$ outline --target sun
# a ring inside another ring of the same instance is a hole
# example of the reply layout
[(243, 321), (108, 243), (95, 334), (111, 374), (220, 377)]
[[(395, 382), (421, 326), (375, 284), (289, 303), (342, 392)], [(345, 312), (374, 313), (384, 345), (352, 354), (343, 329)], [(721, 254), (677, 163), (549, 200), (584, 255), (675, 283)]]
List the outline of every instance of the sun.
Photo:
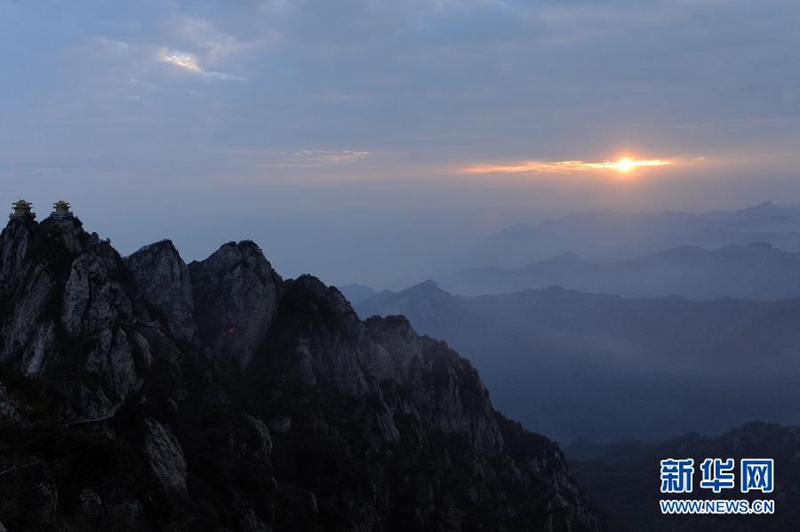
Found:
[(614, 166), (619, 171), (623, 173), (628, 173), (632, 171), (637, 165), (635, 161), (628, 157), (624, 157), (619, 159)]
[(594, 168), (605, 168), (615, 170), (622, 174), (629, 174), (641, 168), (666, 166), (672, 164), (673, 161), (656, 159), (650, 160), (640, 160), (629, 156), (625, 156), (616, 160), (612, 160), (601, 163), (594, 164), (590, 163), (585, 163)]

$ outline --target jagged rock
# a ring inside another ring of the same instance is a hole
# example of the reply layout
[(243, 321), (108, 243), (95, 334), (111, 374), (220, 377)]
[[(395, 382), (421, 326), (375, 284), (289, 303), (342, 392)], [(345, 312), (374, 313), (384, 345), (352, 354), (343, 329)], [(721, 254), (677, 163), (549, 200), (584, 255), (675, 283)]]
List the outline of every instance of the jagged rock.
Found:
[(192, 284), (189, 269), (170, 240), (164, 240), (141, 249), (128, 257), (126, 261), (145, 297), (169, 317), (170, 329), (177, 337), (192, 341), (197, 333), (194, 317), (194, 305)]
[(270, 461), (270, 457), (272, 450), (272, 439), (269, 430), (263, 421), (248, 414), (244, 414), (244, 419), (247, 426), (250, 430), (252, 437), (250, 440), (252, 443), (249, 447), (248, 451), (253, 454), (256, 459), (266, 462)]
[(33, 237), (32, 230), (35, 223), (12, 219), (0, 235), (0, 289), (8, 285), (14, 278), (21, 266)]
[[(123, 401), (141, 386), (142, 380), (136, 370), (135, 347), (128, 334), (135, 334), (133, 287), (128, 281), (125, 267), (116, 251), (109, 244), (87, 235), (77, 219), (54, 221), (49, 219), (39, 224), (30, 220), (20, 227), (20, 222), (12, 221), (3, 233), (0, 247), (5, 255), (16, 257), (3, 275), (2, 298), (8, 302), (0, 311), (0, 359), (16, 367), (25, 375), (59, 383), (60, 394), (64, 397), (63, 411), (77, 418), (102, 416), (109, 408)], [(82, 372), (92, 375), (92, 381), (71, 377)], [(16, 254), (7, 250), (19, 250)]]
[(96, 334), (111, 329), (117, 322), (130, 320), (132, 315), (132, 304), (124, 288), (111, 277), (111, 270), (119, 266), (113, 263), (109, 264), (103, 255), (86, 253), (80, 255), (72, 262), (70, 275), (67, 281), (63, 297), (62, 319), (67, 332), (75, 336)]
[(246, 241), (238, 243), (227, 243), (203, 262), (194, 262), (189, 265), (194, 291), (195, 309), (199, 334), (211, 354), (244, 369), (251, 362), (271, 325), (277, 308), (281, 278), (274, 271), (259, 248), (253, 242)]
[(0, 424), (5, 423), (16, 423), (20, 421), (20, 417), (15, 407), (8, 396), (5, 386), (0, 382)]
[(283, 297), (281, 301), (281, 313), (276, 321), (276, 334), (271, 338), (272, 342), (284, 342), (292, 348), (284, 354), (291, 356), (267, 357), (259, 362), (272, 366), (267, 372), (278, 372), (302, 386), (332, 386), (344, 393), (360, 396), (370, 393), (377, 393), (380, 381), (397, 378), (397, 366), (387, 351), (370, 337), (370, 333), (338, 290), (326, 286), (317, 279), (307, 275), (285, 283)]
[(0, 335), (3, 341), (2, 359), (9, 363), (19, 366), (22, 373), (36, 375), (44, 362), (44, 358), (49, 352), (48, 345), (42, 344), (47, 330), (54, 326), (53, 303), (57, 295), (57, 279), (49, 272), (44, 264), (33, 266), (29, 275), (31, 280), (22, 287), (10, 286), (4, 291), (4, 298), (7, 302), (7, 312), (4, 320), (0, 326)]
[(151, 470), (164, 489), (182, 492), (186, 492), (187, 468), (183, 452), (178, 441), (170, 431), (154, 419), (147, 418), (145, 422), (145, 452), (149, 460)]

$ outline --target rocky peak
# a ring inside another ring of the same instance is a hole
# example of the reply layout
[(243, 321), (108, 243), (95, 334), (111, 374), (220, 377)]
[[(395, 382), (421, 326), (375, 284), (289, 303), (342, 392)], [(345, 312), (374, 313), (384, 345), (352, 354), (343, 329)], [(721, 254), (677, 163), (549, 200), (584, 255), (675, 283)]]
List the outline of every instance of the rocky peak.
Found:
[(135, 366), (143, 354), (134, 310), (135, 302), (134, 286), (122, 259), (109, 243), (85, 232), (79, 220), (71, 218), (62, 220), (47, 219), (39, 224), (27, 222), (23, 228), (13, 219), (3, 233), (3, 255), (14, 259), (3, 264), (2, 275), (5, 279), (0, 310), (0, 360), (20, 373), (53, 384), (53, 393), (58, 397), (64, 415), (79, 418), (106, 415), (142, 384)]
[(296, 279), (283, 282), (280, 309), (273, 324), (274, 330), (263, 350), (273, 353), (260, 359), (253, 369), (266, 378), (276, 378), (302, 386), (331, 385), (340, 392), (360, 396), (371, 393), (377, 393), (379, 380), (396, 376), (395, 366), (386, 351), (373, 343), (368, 331), (343, 295), (335, 288), (329, 287), (313, 276), (304, 275)]
[(168, 317), (170, 330), (175, 336), (193, 342), (197, 333), (194, 317), (194, 297), (189, 269), (170, 240), (164, 240), (142, 248), (128, 257), (126, 261), (143, 296), (158, 307)]
[(206, 259), (189, 265), (194, 297), (194, 304), (197, 326), (201, 340), (211, 353), (220, 360), (240, 368), (248, 367), (271, 326), (276, 310), (282, 281), (258, 246), (250, 241), (228, 242)]
[(83, 229), (82, 224), (77, 218), (62, 221), (61, 223), (49, 218), (40, 223), (35, 221), (31, 215), (26, 217), (11, 217), (8, 223), (0, 235), (0, 289), (12, 283), (16, 275), (20, 273), (24, 261), (30, 253), (57, 253), (51, 258), (56, 259), (66, 254), (74, 255), (80, 252), (90, 239)]
[(35, 229), (38, 225), (35, 221), (21, 218), (12, 218), (4, 229), (0, 235), (0, 290), (11, 282), (11, 281), (17, 273), (26, 254), (34, 233)]

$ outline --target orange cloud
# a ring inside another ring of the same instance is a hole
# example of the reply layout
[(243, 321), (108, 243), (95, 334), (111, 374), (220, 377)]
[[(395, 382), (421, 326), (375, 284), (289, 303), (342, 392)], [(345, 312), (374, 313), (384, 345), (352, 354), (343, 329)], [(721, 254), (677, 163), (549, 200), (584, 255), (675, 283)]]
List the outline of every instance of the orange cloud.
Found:
[(649, 167), (661, 167), (674, 164), (674, 161), (658, 159), (640, 160), (624, 157), (616, 161), (586, 162), (581, 160), (549, 161), (531, 160), (509, 165), (489, 164), (482, 164), (474, 165), (463, 168), (463, 172), (469, 174), (522, 173), (567, 173), (598, 170), (614, 170), (627, 173), (638, 168)]

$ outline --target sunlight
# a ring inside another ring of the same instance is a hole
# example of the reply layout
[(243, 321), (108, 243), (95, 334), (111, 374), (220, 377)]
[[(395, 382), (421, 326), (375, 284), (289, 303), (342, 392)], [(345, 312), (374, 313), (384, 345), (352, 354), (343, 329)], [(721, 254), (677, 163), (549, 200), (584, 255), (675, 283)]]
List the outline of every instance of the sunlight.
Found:
[(587, 162), (580, 160), (548, 161), (533, 160), (505, 165), (479, 164), (470, 166), (462, 169), (464, 173), (476, 175), (500, 173), (567, 173), (597, 170), (614, 170), (626, 174), (640, 168), (662, 167), (673, 164), (675, 161), (659, 159), (635, 159), (627, 156), (614, 161)]

